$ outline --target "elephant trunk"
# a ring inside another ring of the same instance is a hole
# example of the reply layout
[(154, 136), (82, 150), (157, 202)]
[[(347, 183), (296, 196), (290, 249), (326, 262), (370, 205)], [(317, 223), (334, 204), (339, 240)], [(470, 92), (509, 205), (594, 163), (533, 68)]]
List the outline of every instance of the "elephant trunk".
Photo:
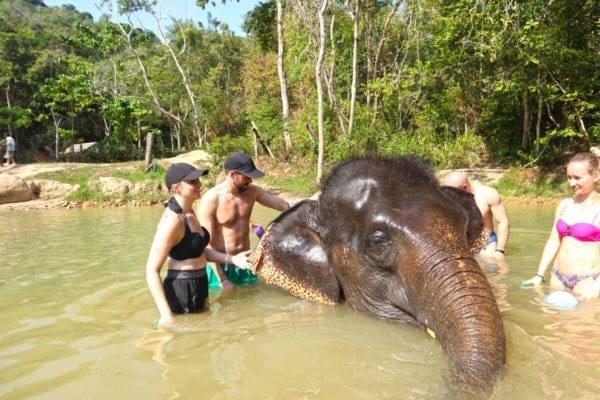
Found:
[[(477, 390), (482, 389), (486, 391), (492, 389), (505, 364), (506, 350), (505, 337), (501, 314), (487, 279), (474, 259), (461, 259), (451, 262), (450, 268), (443, 268), (446, 272), (442, 275), (425, 280), (433, 287), (427, 292), (431, 295), (426, 308), (425, 324), (434, 331), (442, 346), (449, 356), (451, 371), (461, 386)], [(443, 273), (439, 268), (435, 274)]]

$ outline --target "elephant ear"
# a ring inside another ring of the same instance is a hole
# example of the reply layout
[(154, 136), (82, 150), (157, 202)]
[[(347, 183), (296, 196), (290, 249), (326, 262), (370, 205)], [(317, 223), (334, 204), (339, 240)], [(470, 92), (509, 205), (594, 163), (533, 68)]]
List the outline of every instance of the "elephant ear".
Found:
[(268, 226), (257, 247), (252, 257), (252, 269), (269, 284), (278, 286), (283, 289), (300, 298), (325, 304), (335, 304), (341, 301), (341, 287), (329, 264), (327, 252), (319, 233), (319, 227), (315, 220), (317, 213), (317, 202), (313, 200), (305, 200), (284, 212)]
[(450, 186), (442, 186), (441, 188), (444, 193), (466, 211), (468, 220), (467, 227), (467, 238), (471, 251), (475, 254), (482, 250), (489, 241), (489, 233), (486, 233), (483, 229), (483, 218), (472, 194), (462, 189)]

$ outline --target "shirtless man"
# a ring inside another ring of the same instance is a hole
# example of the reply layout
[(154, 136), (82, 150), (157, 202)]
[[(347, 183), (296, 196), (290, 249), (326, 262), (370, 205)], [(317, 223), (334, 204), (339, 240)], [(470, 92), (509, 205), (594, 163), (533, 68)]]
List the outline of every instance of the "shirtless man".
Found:
[[(200, 202), (198, 213), (200, 222), (210, 233), (211, 239), (208, 247), (231, 255), (235, 255), (250, 249), (250, 218), (254, 204), (257, 202), (267, 207), (282, 211), (286, 210), (289, 206), (288, 202), (281, 198), (252, 183), (254, 178), (263, 177), (265, 173), (256, 168), (251, 158), (244, 153), (234, 152), (226, 159), (224, 165), (226, 176), (224, 180), (205, 193)], [(254, 282), (258, 279), (251, 271), (239, 268), (232, 264), (213, 264), (213, 268), (207, 268), (210, 287), (221, 287), (225, 290), (233, 289), (235, 283), (247, 283)]]
[[(479, 254), (500, 259), (504, 257), (506, 245), (510, 232), (508, 215), (498, 191), (491, 187), (475, 182), (472, 183), (464, 172), (460, 171), (452, 171), (447, 176), (444, 184), (448, 186), (453, 186), (465, 190), (473, 195), (476, 203), (483, 217), (484, 230), (490, 234), (490, 242)], [(495, 232), (493, 221), (495, 220), (497, 226)]]

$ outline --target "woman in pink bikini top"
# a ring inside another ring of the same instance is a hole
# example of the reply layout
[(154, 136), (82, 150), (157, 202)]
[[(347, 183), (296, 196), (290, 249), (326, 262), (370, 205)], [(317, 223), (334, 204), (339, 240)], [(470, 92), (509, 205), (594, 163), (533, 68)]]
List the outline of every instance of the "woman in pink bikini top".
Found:
[[(565, 222), (562, 218), (559, 218), (556, 223), (556, 229), (560, 237), (570, 236), (579, 241), (584, 242), (600, 242), (600, 229), (592, 223), (581, 222), (570, 225)], [(596, 221), (600, 213), (600, 206), (597, 211), (596, 209), (595, 216), (591, 221)]]
[(536, 275), (524, 283), (537, 286), (543, 281), (545, 272), (552, 263), (550, 282), (552, 287), (563, 290), (572, 290), (581, 300), (599, 297), (600, 293), (600, 195), (596, 190), (596, 185), (600, 178), (598, 155), (590, 152), (577, 153), (569, 162), (567, 168), (567, 180), (574, 193), (573, 197), (562, 201), (557, 208), (554, 227), (543, 251)]

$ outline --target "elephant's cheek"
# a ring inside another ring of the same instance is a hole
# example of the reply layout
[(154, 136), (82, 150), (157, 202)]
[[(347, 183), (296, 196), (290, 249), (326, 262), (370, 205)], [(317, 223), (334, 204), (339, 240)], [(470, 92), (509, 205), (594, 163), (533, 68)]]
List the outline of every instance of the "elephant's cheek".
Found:
[(331, 250), (331, 259), (336, 267), (336, 275), (343, 278), (350, 277), (359, 277), (363, 273), (361, 264), (358, 261), (353, 250), (345, 246), (333, 246)]
[(363, 297), (368, 290), (369, 280), (365, 275), (367, 272), (363, 263), (357, 256), (356, 251), (346, 246), (338, 245), (331, 248), (330, 257), (331, 263), (337, 277), (343, 289), (346, 301), (355, 307), (362, 308), (358, 304), (362, 304), (365, 299)]

